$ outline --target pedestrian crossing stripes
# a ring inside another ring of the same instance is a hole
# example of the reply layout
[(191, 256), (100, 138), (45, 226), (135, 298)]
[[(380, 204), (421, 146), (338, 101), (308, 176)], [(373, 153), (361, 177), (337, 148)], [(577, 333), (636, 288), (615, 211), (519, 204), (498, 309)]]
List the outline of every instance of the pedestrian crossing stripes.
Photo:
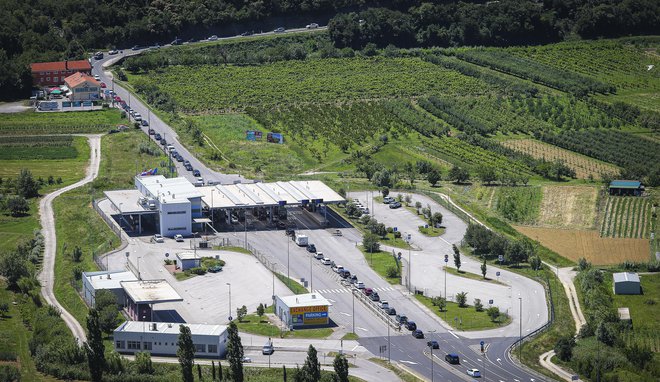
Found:
[[(317, 289), (313, 291), (326, 294), (331, 294), (350, 293), (355, 289), (347, 288), (339, 288), (337, 289)], [(389, 291), (393, 291), (396, 289), (392, 287), (384, 287), (382, 288), (372, 288), (373, 291), (380, 292)]]

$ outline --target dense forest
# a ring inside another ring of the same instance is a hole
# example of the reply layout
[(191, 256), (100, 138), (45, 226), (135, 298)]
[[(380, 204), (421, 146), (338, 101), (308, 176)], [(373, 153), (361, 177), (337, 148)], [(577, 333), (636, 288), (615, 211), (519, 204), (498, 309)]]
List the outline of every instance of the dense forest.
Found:
[(370, 43), (382, 46), (393, 44), (400, 47), (480, 45), (495, 46), (536, 44), (576, 37), (591, 38), (655, 33), (660, 22), (660, 3), (655, 0), (538, 0), (464, 1), (447, 0), (432, 2), (417, 0), (275, 0), (253, 1), (231, 0), (147, 0), (140, 2), (125, 0), (38, 0), (29, 2), (20, 0), (0, 0), (3, 23), (0, 27), (0, 66), (4, 69), (0, 74), (0, 99), (22, 98), (29, 93), (31, 82), (28, 66), (29, 62), (81, 58), (87, 50), (112, 47), (125, 48), (134, 44), (165, 43), (175, 36), (201, 38), (213, 33), (221, 35), (234, 34), (249, 30), (268, 30), (276, 26), (295, 27), (313, 21), (328, 23), (332, 40), (337, 47), (362, 47)]

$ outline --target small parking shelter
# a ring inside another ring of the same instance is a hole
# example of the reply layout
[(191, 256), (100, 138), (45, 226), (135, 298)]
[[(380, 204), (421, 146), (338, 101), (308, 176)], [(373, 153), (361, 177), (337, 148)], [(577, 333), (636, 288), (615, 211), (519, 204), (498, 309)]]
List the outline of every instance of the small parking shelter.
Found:
[(625, 272), (619, 273), (613, 273), (613, 281), (614, 293), (618, 295), (637, 295), (641, 294), (641, 286), (640, 279), (637, 273)]
[(201, 257), (194, 252), (182, 252), (176, 254), (177, 263), (177, 267), (184, 271), (192, 268), (196, 268), (201, 266)]
[(329, 325), (329, 319), (328, 312), (331, 304), (327, 299), (317, 292), (283, 297), (279, 296), (275, 296), (275, 311), (278, 317), (291, 328), (299, 327), (312, 326)]
[(121, 285), (125, 292), (126, 296), (126, 310), (130, 318), (136, 321), (153, 321), (153, 305), (158, 303), (175, 302), (183, 301), (182, 297), (175, 290), (167, 281), (163, 279), (157, 280), (148, 280), (122, 281)]

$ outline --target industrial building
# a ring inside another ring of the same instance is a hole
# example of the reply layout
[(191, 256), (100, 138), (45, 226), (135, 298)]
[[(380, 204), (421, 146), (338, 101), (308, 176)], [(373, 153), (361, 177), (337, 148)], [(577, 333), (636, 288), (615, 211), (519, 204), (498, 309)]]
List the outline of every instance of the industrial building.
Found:
[(171, 237), (177, 234), (188, 236), (205, 230), (207, 225), (223, 221), (227, 224), (238, 222), (238, 216), (249, 210), (256, 216), (262, 216), (272, 223), (280, 214), (280, 208), (302, 206), (311, 211), (325, 211), (325, 205), (345, 202), (344, 198), (320, 181), (300, 181), (222, 185), (212, 185), (196, 187), (185, 178), (166, 178), (161, 175), (138, 176), (135, 179), (136, 190), (126, 190), (106, 191), (105, 194), (112, 204), (124, 229), (141, 233), (146, 230), (159, 233), (164, 236)]
[(83, 284), (83, 298), (90, 307), (95, 307), (95, 297), (98, 290), (108, 290), (115, 294), (118, 304), (123, 306), (126, 301), (126, 296), (121, 284), (122, 281), (136, 281), (137, 277), (130, 271), (99, 271), (95, 272), (83, 272), (82, 278)]
[(113, 340), (115, 350), (120, 353), (131, 354), (139, 352), (148, 352), (155, 356), (176, 356), (178, 348), (177, 343), (181, 325), (189, 327), (195, 348), (195, 357), (221, 358), (226, 354), (227, 327), (222, 325), (193, 324), (181, 323), (165, 323), (126, 321), (114, 330)]
[(627, 272), (623, 272), (619, 273), (613, 273), (613, 283), (614, 293), (618, 295), (637, 295), (641, 294), (641, 285), (639, 276), (635, 273)]
[(287, 296), (283, 297), (279, 296), (275, 296), (275, 312), (278, 317), (291, 328), (311, 326), (320, 326), (329, 324), (329, 318), (328, 313), (331, 303), (319, 293), (308, 293), (299, 295)]
[(132, 320), (139, 321), (153, 321), (153, 305), (160, 303), (175, 302), (184, 301), (181, 297), (171, 285), (165, 279), (159, 280), (149, 280), (121, 281), (120, 283), (126, 295), (126, 300), (125, 304), (127, 313)]

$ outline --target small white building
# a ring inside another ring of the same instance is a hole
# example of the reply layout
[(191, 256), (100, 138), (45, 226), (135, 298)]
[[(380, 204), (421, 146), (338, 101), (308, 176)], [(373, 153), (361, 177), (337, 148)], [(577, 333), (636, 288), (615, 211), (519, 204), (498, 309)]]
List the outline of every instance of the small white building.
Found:
[(130, 271), (100, 271), (96, 272), (83, 272), (83, 298), (90, 307), (95, 307), (95, 296), (97, 291), (102, 290), (108, 290), (112, 292), (116, 295), (118, 304), (123, 306), (125, 304), (126, 296), (121, 284), (122, 281), (136, 281), (137, 277)]
[(613, 283), (614, 293), (618, 295), (637, 295), (641, 294), (641, 286), (640, 279), (637, 273), (625, 272), (619, 273), (613, 273)]
[(113, 340), (115, 350), (120, 353), (131, 354), (138, 352), (148, 352), (155, 356), (176, 356), (178, 348), (177, 343), (181, 324), (190, 328), (193, 342), (195, 346), (195, 357), (221, 358), (226, 354), (227, 327), (223, 325), (215, 325), (199, 324), (126, 321), (114, 330)]
[(201, 266), (201, 257), (194, 252), (183, 252), (176, 254), (177, 263), (177, 267), (184, 271), (188, 269), (199, 267)]
[(329, 325), (329, 320), (328, 311), (331, 304), (327, 299), (317, 292), (312, 293), (288, 296), (275, 296), (275, 312), (277, 316), (291, 328), (297, 327), (316, 326)]
[(71, 101), (81, 101), (100, 100), (100, 83), (89, 75), (85, 73), (77, 72), (65, 78), (64, 83), (69, 90), (68, 94)]

